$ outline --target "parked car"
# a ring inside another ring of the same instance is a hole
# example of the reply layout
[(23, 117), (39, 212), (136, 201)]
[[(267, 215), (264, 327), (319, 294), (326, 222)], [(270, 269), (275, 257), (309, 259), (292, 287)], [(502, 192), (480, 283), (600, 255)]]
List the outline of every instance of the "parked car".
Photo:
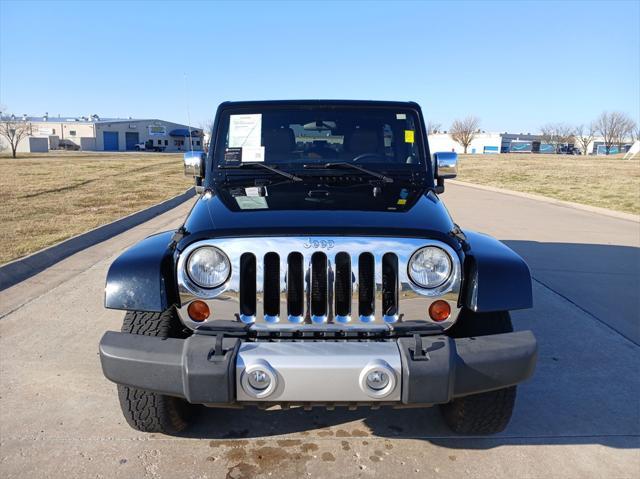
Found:
[(58, 149), (63, 150), (77, 151), (80, 150), (80, 146), (73, 142), (69, 140), (65, 139), (60, 139), (58, 142)]
[(148, 140), (145, 142), (138, 143), (134, 145), (134, 149), (137, 151), (148, 151), (161, 152), (165, 151), (166, 147), (167, 146), (155, 145), (154, 144), (153, 140)]
[(572, 145), (564, 145), (559, 148), (558, 152), (559, 154), (576, 155), (581, 155), (581, 150), (578, 148)]
[(531, 331), (514, 332), (509, 311), (532, 307), (531, 275), (524, 260), (504, 244), (486, 235), (463, 229), (450, 217), (441, 199), (447, 179), (456, 177), (457, 154), (450, 152), (430, 154), (421, 108), (412, 102), (336, 101), (225, 102), (218, 108), (210, 151), (185, 153), (185, 174), (194, 178), (200, 196), (180, 228), (148, 237), (122, 254), (110, 267), (106, 281), (106, 307), (126, 311), (121, 332), (109, 331), (101, 339), (99, 349), (104, 375), (117, 384), (122, 413), (129, 424), (140, 431), (174, 433), (186, 427), (195, 405), (223, 408), (277, 405), (311, 407), (413, 407), (417, 416), (423, 407), (439, 406), (448, 425), (460, 434), (489, 434), (504, 430), (513, 412), (517, 384), (532, 376), (536, 360), (536, 340)]

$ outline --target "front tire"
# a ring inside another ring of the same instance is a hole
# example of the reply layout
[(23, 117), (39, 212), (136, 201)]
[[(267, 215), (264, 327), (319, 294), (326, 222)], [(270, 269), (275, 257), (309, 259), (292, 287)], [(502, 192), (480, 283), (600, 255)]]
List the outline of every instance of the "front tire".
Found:
[[(439, 406), (443, 416), (448, 426), (456, 433), (475, 435), (493, 434), (503, 431), (510, 421), (514, 407), (517, 387), (513, 386), (503, 389), (477, 394), (455, 399), (449, 403)], [(448, 332), (449, 336), (456, 338), (461, 338), (514, 332), (509, 312), (481, 313), (474, 313), (468, 310), (463, 310), (457, 322)]]
[[(133, 428), (142, 432), (174, 434), (183, 430), (188, 426), (195, 407), (183, 399), (123, 385), (118, 385), (118, 396), (122, 412), (128, 424)], [(161, 313), (131, 311), (126, 313), (121, 332), (168, 338), (181, 338), (185, 335), (175, 312), (173, 308)]]

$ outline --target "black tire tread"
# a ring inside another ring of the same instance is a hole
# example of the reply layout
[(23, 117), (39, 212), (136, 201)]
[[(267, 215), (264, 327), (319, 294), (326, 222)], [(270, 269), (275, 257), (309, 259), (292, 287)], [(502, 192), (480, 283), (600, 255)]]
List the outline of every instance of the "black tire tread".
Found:
[(510, 421), (515, 402), (517, 386), (513, 386), (499, 390), (477, 394), (457, 399), (440, 407), (447, 425), (456, 433), (473, 435), (488, 434), (493, 434), (503, 431)]
[[(123, 385), (118, 385), (118, 396), (123, 414), (128, 424), (133, 428), (143, 432), (173, 434), (184, 430), (189, 424), (188, 420), (192, 406), (182, 399)], [(130, 311), (126, 313), (121, 331), (126, 333), (167, 338), (172, 337), (185, 337), (173, 308), (161, 313)]]
[[(474, 435), (493, 434), (503, 431), (510, 421), (515, 404), (517, 385), (502, 389), (478, 394), (455, 399), (449, 403), (439, 406), (446, 423), (455, 433)], [(475, 313), (465, 309), (461, 313), (457, 322), (447, 333), (450, 337), (459, 338), (479, 336), (512, 332), (513, 328), (509, 312)]]

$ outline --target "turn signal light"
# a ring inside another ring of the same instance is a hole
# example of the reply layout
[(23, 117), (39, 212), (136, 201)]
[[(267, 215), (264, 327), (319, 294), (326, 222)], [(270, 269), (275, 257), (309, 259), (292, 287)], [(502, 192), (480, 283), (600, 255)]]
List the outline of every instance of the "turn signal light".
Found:
[(450, 305), (444, 300), (437, 300), (430, 305), (429, 310), (429, 314), (430, 318), (434, 321), (439, 322), (443, 321), (449, 318), (451, 311)]
[(208, 305), (204, 301), (196, 300), (189, 304), (187, 311), (190, 318), (194, 321), (200, 322), (206, 320), (210, 315), (210, 310)]

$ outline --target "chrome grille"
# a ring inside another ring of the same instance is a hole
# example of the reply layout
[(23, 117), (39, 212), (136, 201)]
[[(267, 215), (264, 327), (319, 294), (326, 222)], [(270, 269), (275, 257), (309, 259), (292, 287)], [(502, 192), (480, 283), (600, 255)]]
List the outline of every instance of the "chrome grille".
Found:
[[(316, 252), (305, 257), (301, 252), (293, 252), (283, 259), (276, 253), (270, 252), (259, 258), (250, 253), (241, 254), (239, 292), (240, 319), (244, 322), (252, 323), (261, 318), (270, 323), (286, 320), (293, 323), (329, 323), (333, 322), (348, 323), (354, 317), (364, 323), (376, 321), (376, 309), (380, 311), (382, 319), (388, 322), (395, 322), (399, 318), (396, 313), (399, 308), (397, 257), (394, 253), (385, 253), (382, 265), (376, 264), (373, 254), (366, 252), (354, 258), (346, 252), (331, 254)], [(376, 283), (376, 268), (384, 270), (382, 282)]]
[[(189, 319), (186, 310), (189, 302), (196, 298), (205, 300), (213, 311), (210, 320), (227, 320), (236, 318), (243, 322), (269, 325), (318, 324), (333, 323), (346, 325), (371, 326), (400, 321), (405, 320), (429, 320), (427, 312), (430, 304), (437, 299), (448, 300), (453, 310), (452, 318), (441, 325), (447, 327), (453, 324), (458, 313), (457, 303), (460, 284), (460, 266), (456, 254), (447, 246), (435, 241), (410, 238), (348, 237), (313, 237), (309, 239), (286, 237), (237, 238), (206, 240), (189, 246), (180, 256), (177, 268), (181, 305), (179, 312), (184, 324), (194, 328), (198, 325)], [(214, 290), (196, 290), (188, 284), (182, 269), (190, 251), (202, 245), (213, 245), (225, 252), (231, 261), (232, 273), (228, 283)], [(450, 252), (455, 265), (454, 273), (445, 288), (438, 291), (420, 289), (407, 279), (407, 262), (415, 250), (426, 245), (436, 245)]]

